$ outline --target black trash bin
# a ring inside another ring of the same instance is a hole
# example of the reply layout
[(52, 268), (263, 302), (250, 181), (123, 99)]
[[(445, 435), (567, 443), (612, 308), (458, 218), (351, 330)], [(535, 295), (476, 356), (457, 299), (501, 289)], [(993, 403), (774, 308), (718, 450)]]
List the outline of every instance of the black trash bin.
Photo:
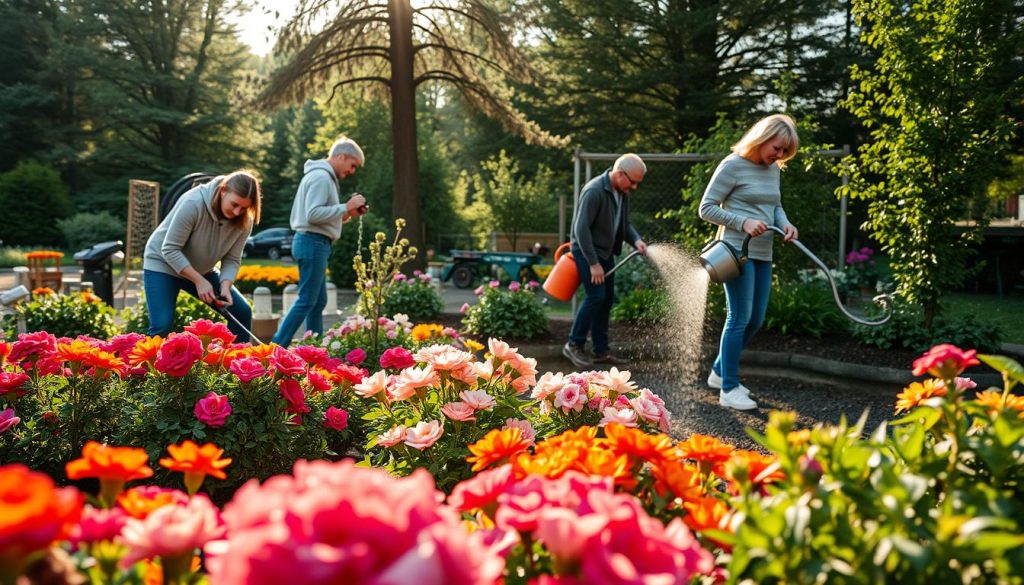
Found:
[(82, 282), (92, 282), (94, 293), (109, 305), (113, 307), (113, 300), (112, 263), (115, 256), (124, 249), (122, 241), (109, 241), (96, 244), (74, 254), (74, 260), (83, 267)]

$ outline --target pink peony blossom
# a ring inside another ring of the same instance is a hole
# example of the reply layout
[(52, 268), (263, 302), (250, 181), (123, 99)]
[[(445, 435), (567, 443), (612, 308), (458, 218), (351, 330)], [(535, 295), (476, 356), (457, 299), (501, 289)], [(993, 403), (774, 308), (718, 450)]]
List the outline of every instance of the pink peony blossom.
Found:
[(142, 559), (151, 559), (158, 556), (171, 556), (189, 553), (224, 534), (225, 528), (217, 509), (205, 494), (195, 494), (186, 504), (162, 506), (151, 513), (143, 520), (128, 519), (121, 534), (124, 544), (130, 548), (129, 553), (122, 561), (122, 566), (127, 567)]
[(7, 408), (7, 409), (0, 411), (0, 434), (4, 433), (20, 423), (20, 417), (16, 416), (13, 408)]
[(75, 545), (87, 544), (100, 541), (112, 541), (118, 538), (129, 517), (123, 509), (116, 507), (108, 509), (96, 508), (90, 505), (86, 505), (79, 523), (72, 529), (69, 539)]
[(378, 445), (385, 447), (391, 447), (404, 441), (407, 434), (407, 429), (405, 425), (398, 425), (378, 436)]
[(442, 406), (440, 410), (446, 416), (454, 421), (467, 422), (476, 421), (475, 410), (470, 406), (463, 402), (451, 402)]
[(474, 290), (474, 294), (479, 297), (479, 296), (483, 295), (484, 291), (484, 287), (481, 285)]
[(198, 400), (194, 408), (194, 413), (197, 419), (212, 428), (216, 428), (221, 427), (232, 412), (232, 408), (226, 396), (219, 395), (211, 391), (203, 398)]
[(195, 334), (184, 332), (186, 333), (173, 333), (161, 344), (155, 363), (155, 367), (158, 371), (173, 377), (182, 377), (188, 374), (194, 364), (200, 360), (203, 354), (203, 348), (201, 340)]
[(229, 371), (234, 374), (241, 382), (246, 383), (250, 382), (254, 379), (264, 375), (266, 372), (260, 359), (251, 357), (245, 357), (232, 360), (229, 366)]
[(532, 475), (507, 488), (505, 492), (498, 497), (499, 507), (496, 514), (495, 523), (500, 528), (528, 532), (536, 530), (543, 512), (554, 507), (561, 507), (576, 510), (591, 491), (612, 493), (613, 481), (610, 477), (598, 476), (588, 476), (576, 471), (568, 471), (560, 479), (553, 479)]
[(348, 425), (348, 411), (333, 406), (329, 407), (325, 413), (325, 425), (330, 428), (339, 431), (344, 430)]
[(555, 393), (564, 386), (564, 375), (560, 372), (556, 373), (546, 372), (536, 383), (531, 393), (531, 398), (540, 401)]
[(432, 421), (421, 421), (411, 428), (407, 429), (405, 439), (405, 444), (421, 451), (433, 445), (442, 436), (444, 431), (443, 424), (439, 419)]
[(350, 364), (357, 366), (366, 360), (367, 355), (365, 351), (361, 348), (356, 348), (347, 353), (345, 357), (345, 361)]
[(415, 365), (415, 361), (411, 352), (402, 347), (395, 347), (387, 350), (383, 353), (380, 359), (380, 364), (382, 368), (389, 369), (400, 370), (411, 367)]
[(274, 348), (273, 352), (268, 359), (271, 369), (281, 376), (291, 376), (300, 375), (305, 372), (306, 367), (306, 363), (301, 357), (282, 347), (279, 346)]
[(496, 404), (495, 399), (483, 390), (465, 390), (460, 393), (460, 398), (469, 406), (476, 410), (491, 410)]

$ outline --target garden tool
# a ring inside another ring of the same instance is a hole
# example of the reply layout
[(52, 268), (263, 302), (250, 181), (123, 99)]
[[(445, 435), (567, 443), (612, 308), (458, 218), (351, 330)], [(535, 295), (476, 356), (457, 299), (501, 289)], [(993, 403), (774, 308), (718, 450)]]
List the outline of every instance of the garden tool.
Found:
[[(580, 279), (574, 258), (570, 252), (562, 252), (570, 247), (570, 243), (564, 243), (555, 252), (555, 265), (543, 285), (543, 289), (551, 296), (562, 301), (569, 301), (575, 293), (580, 283)], [(640, 253), (634, 250), (606, 272), (606, 276), (613, 273), (629, 260)]]
[[(741, 249), (738, 253), (734, 247), (723, 240), (714, 240), (705, 246), (700, 257), (700, 262), (713, 282), (720, 283), (728, 282), (741, 275), (748, 258), (748, 248), (751, 237), (748, 233), (745, 238)], [(810, 258), (824, 273), (831, 287), (836, 304), (842, 313), (851, 320), (864, 326), (877, 326), (886, 323), (892, 316), (892, 299), (890, 294), (879, 295), (871, 299), (887, 312), (882, 319), (875, 321), (867, 321), (848, 312), (842, 302), (835, 282), (827, 266), (796, 238), (789, 242)], [(767, 229), (785, 236), (784, 230), (775, 226), (767, 226)]]
[(254, 341), (259, 345), (263, 345), (263, 342), (235, 318), (226, 308), (226, 304), (222, 301), (216, 298), (212, 303), (208, 303), (215, 311), (229, 319), (246, 332), (250, 337)]

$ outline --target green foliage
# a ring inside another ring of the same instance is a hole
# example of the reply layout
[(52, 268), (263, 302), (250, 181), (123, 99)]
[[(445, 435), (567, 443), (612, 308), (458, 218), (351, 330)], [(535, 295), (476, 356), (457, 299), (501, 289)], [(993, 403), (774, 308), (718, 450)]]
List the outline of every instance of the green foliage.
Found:
[[(345, 224), (340, 237), (332, 244), (332, 254), (328, 261), (328, 266), (331, 280), (338, 288), (355, 289), (356, 275), (353, 265), (353, 259), (358, 254), (363, 255), (374, 233), (387, 231), (387, 224), (376, 212), (372, 211)], [(362, 248), (358, 248), (361, 242)]]
[[(782, 204), (790, 220), (800, 231), (800, 241), (819, 257), (828, 258), (834, 246), (838, 221), (838, 207), (828, 184), (834, 184), (834, 163), (818, 154), (818, 150), (827, 146), (814, 143), (813, 136), (816, 127), (811, 121), (798, 121), (801, 143), (800, 151), (782, 172), (781, 186)], [(718, 226), (702, 220), (698, 214), (701, 199), (717, 166), (743, 134), (749, 124), (720, 117), (707, 138), (691, 138), (684, 147), (687, 152), (718, 154), (718, 158), (692, 165), (681, 193), (683, 204), (678, 210), (663, 214), (664, 218), (678, 220), (680, 227), (676, 238), (687, 249), (696, 252), (715, 236)], [(777, 236), (773, 250), (775, 273), (785, 279), (796, 278), (797, 271), (808, 267), (809, 261), (805, 255), (794, 247), (784, 245)]]
[(611, 316), (613, 320), (634, 323), (664, 323), (669, 320), (671, 305), (668, 295), (663, 289), (655, 289), (637, 288), (622, 295), (617, 295), (616, 304), (612, 307)]
[(496, 157), (482, 163), (483, 174), (475, 174), (472, 179), (474, 200), (463, 212), (478, 245), (486, 242), (491, 231), (503, 232), (509, 239), (514, 252), (519, 250), (519, 233), (534, 231), (552, 231), (557, 228), (557, 201), (552, 171), (542, 164), (533, 177), (528, 179), (520, 170), (519, 161), (510, 158), (503, 149)]
[(547, 311), (530, 286), (522, 286), (515, 282), (510, 284), (507, 291), (501, 290), (493, 280), (490, 286), (484, 287), (477, 303), (469, 308), (462, 321), (465, 330), (470, 333), (488, 337), (507, 339), (530, 339), (539, 335), (548, 329)]
[(65, 239), (56, 222), (72, 214), (72, 208), (67, 189), (56, 170), (51, 167), (32, 161), (23, 161), (12, 170), (0, 176), (0, 209), (4, 209), (4, 217), (0, 225), (0, 238), (6, 245), (61, 245)]
[[(222, 317), (202, 301), (183, 291), (179, 291), (176, 303), (176, 308), (174, 324), (174, 331), (181, 331), (195, 320), (205, 319), (217, 322), (223, 321)], [(140, 295), (139, 302), (135, 305), (127, 308), (122, 312), (123, 328), (124, 333), (137, 333), (146, 334), (149, 327), (149, 319), (144, 297)]]
[(426, 322), (437, 318), (444, 308), (444, 302), (438, 290), (432, 285), (430, 276), (420, 273), (409, 279), (401, 275), (398, 282), (391, 289), (382, 306), (382, 315), (406, 314), (412, 322)]
[(10, 339), (18, 335), (18, 314), (24, 317), (27, 332), (46, 331), (58, 337), (68, 337), (73, 338), (79, 335), (85, 335), (99, 339), (106, 339), (117, 333), (117, 327), (114, 320), (115, 310), (91, 293), (53, 294), (38, 295), (31, 301), (19, 305), (16, 309), (16, 314), (3, 316), (3, 327), (5, 335)]
[(76, 252), (101, 242), (117, 240), (124, 240), (126, 236), (125, 222), (107, 212), (98, 213), (78, 213), (68, 218), (57, 221), (57, 225), (62, 232), (68, 249)]
[(956, 316), (940, 315), (933, 323), (931, 329), (925, 326), (923, 309), (917, 305), (912, 305), (896, 297), (892, 319), (884, 325), (873, 327), (853, 325), (852, 334), (863, 343), (886, 349), (894, 348), (922, 351), (940, 343), (950, 343), (962, 347), (971, 347), (986, 351), (993, 351), (998, 349), (1002, 340), (1002, 333), (997, 325), (970, 314)]
[[(1008, 0), (930, 2), (908, 5), (896, 1), (854, 0), (852, 10), (862, 28), (861, 40), (879, 54), (872, 68), (853, 67), (854, 90), (843, 104), (870, 131), (870, 142), (860, 149), (859, 155), (848, 160), (844, 170), (851, 184), (838, 192), (870, 201), (866, 226), (888, 256), (899, 295), (924, 307), (924, 326), (932, 327), (943, 291), (954, 289), (980, 265), (968, 261), (987, 219), (977, 215), (985, 209), (984, 193), (1015, 130), (1005, 105), (1024, 89), (1024, 77), (1010, 75), (1024, 40), (1024, 29), (1008, 25), (1020, 7)], [(960, 230), (954, 222), (968, 217), (973, 209), (977, 225)]]
[[(855, 425), (822, 426), (794, 433), (795, 413), (773, 413), (763, 435), (753, 435), (773, 455), (779, 480), (761, 483), (755, 478), (738, 482), (739, 494), (730, 500), (742, 521), (737, 524), (726, 571), (735, 582), (924, 583), (957, 583), (967, 580), (982, 583), (1017, 583), (1024, 558), (1024, 421), (1009, 401), (1020, 399), (1009, 391), (1022, 380), (1020, 364), (998, 356), (981, 356), (983, 360), (1004, 373), (1007, 383), (1003, 391), (993, 390), (968, 401), (953, 379), (926, 381), (945, 390), (945, 396), (926, 399), (920, 382), (906, 389), (900, 397), (901, 408), (910, 414), (866, 436), (863, 419)], [(734, 469), (734, 473), (746, 478), (746, 469)]]
[(821, 280), (797, 280), (786, 282), (780, 280), (774, 286), (770, 296), (763, 326), (765, 330), (776, 331), (785, 335), (806, 335), (817, 338), (827, 333), (839, 332), (846, 330), (846, 320), (837, 309), (831, 289)]

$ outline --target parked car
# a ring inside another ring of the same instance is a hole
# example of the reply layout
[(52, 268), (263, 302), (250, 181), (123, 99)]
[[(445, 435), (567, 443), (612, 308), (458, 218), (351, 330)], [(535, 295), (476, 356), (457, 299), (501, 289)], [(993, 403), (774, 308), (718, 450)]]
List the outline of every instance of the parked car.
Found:
[(270, 228), (254, 234), (247, 239), (244, 249), (246, 256), (262, 256), (276, 260), (283, 256), (291, 254), (292, 240), (295, 232), (288, 228)]

